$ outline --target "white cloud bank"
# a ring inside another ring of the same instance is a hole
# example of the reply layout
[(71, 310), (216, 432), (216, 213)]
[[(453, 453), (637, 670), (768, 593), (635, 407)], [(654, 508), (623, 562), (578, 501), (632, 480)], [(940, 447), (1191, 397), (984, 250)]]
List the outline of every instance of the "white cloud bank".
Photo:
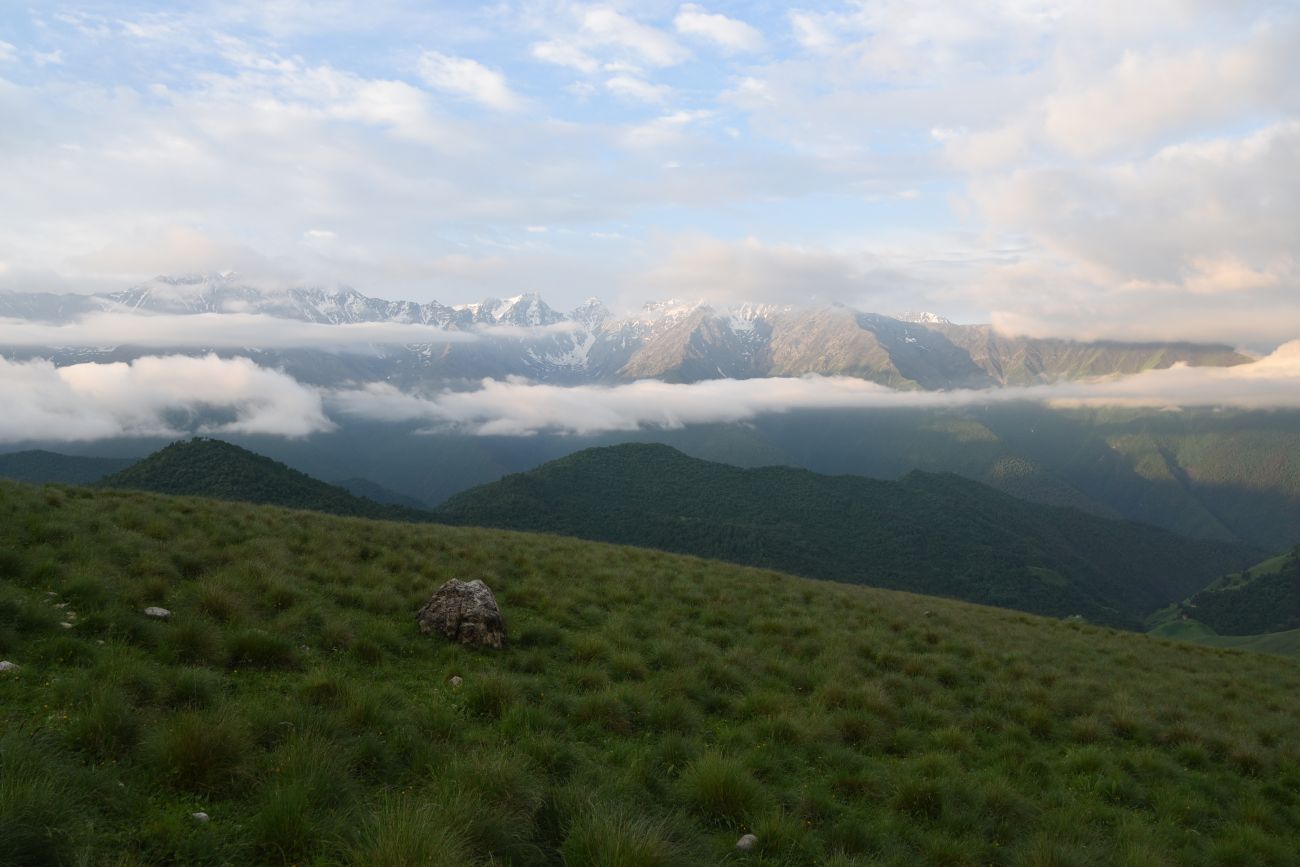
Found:
[(124, 437), (168, 437), (189, 434), (260, 434), (299, 438), (335, 427), (325, 415), (321, 395), (286, 374), (260, 367), (248, 359), (223, 359), (210, 355), (199, 358), (179, 356), (152, 356), (125, 363), (85, 363), (58, 368), (49, 361), (13, 362), (0, 358), (0, 442), (43, 441), (78, 441)]
[(176, 437), (191, 434), (256, 434), (298, 438), (335, 429), (335, 419), (351, 417), (380, 421), (426, 423), (428, 428), (480, 435), (525, 436), (543, 433), (586, 435), (647, 428), (674, 429), (696, 424), (744, 422), (768, 414), (834, 409), (939, 409), (1030, 401), (1065, 407), (1114, 405), (1153, 408), (1228, 407), (1253, 410), (1300, 409), (1300, 339), (1253, 363), (1230, 368), (1178, 366), (1131, 376), (1021, 388), (937, 392), (899, 391), (860, 379), (813, 376), (673, 384), (649, 380), (620, 385), (563, 387), (520, 380), (485, 380), (478, 390), (423, 396), (403, 392), (384, 382), (328, 391), (304, 385), (282, 372), (264, 368), (245, 358), (147, 356), (128, 363), (83, 363), (60, 368), (47, 361), (16, 362), (0, 359), (0, 443), (31, 441), (79, 441), (126, 437)]
[(338, 349), (382, 345), (469, 342), (478, 339), (473, 333), (449, 331), (430, 325), (385, 322), (328, 324), (291, 320), (263, 314), (213, 313), (179, 315), (106, 312), (91, 314), (69, 324), (45, 324), (20, 319), (0, 318), (0, 345), (31, 347), (99, 347), (124, 345), (151, 348), (243, 348), (252, 349), (289, 348)]
[(1297, 339), (1254, 364), (1223, 368), (1177, 366), (1127, 377), (1021, 388), (936, 392), (900, 391), (855, 378), (814, 376), (744, 380), (714, 380), (681, 385), (648, 380), (623, 385), (563, 387), (518, 380), (485, 380), (476, 392), (445, 392), (433, 397), (410, 395), (382, 382), (330, 393), (326, 403), (336, 413), (385, 421), (427, 421), (431, 427), (463, 430), (482, 435), (520, 436), (548, 432), (583, 435), (648, 428), (674, 429), (694, 424), (742, 422), (767, 414), (816, 409), (941, 408), (1032, 401), (1064, 406), (1117, 405), (1158, 408), (1226, 406), (1247, 409), (1300, 408), (1300, 343)]

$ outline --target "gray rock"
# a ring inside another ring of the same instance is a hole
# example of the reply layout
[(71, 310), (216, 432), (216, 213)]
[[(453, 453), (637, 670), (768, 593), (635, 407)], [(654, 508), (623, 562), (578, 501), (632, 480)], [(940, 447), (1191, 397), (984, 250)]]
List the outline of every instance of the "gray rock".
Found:
[(172, 613), (167, 609), (155, 606), (144, 608), (144, 614), (150, 617), (158, 619), (169, 619)]
[(191, 818), (197, 822), (202, 823), (207, 823), (210, 819), (209, 815), (205, 812), (200, 811), (191, 814)]
[(450, 685), (454, 688), (459, 688), (463, 683), (463, 679), (458, 675), (453, 675), (449, 680)]
[(500, 611), (492, 591), (479, 579), (467, 582), (451, 579), (443, 585), (417, 613), (417, 623), (422, 634), (436, 633), (452, 641), (470, 646), (500, 648), (506, 645), (506, 631)]
[(17, 664), (7, 660), (0, 661), (0, 672), (18, 671), (20, 667)]
[(64, 622), (60, 622), (59, 626), (65, 629), (69, 629), (73, 628), (73, 624), (69, 622), (65, 621)]
[(754, 834), (748, 833), (739, 838), (735, 846), (738, 851), (745, 852), (749, 852), (754, 849), (758, 842), (758, 838)]

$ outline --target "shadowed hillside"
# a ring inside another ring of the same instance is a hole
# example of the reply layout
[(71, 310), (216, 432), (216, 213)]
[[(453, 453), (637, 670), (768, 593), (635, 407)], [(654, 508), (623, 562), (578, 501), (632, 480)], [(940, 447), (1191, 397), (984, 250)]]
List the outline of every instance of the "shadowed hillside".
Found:
[(31, 483), (91, 484), (109, 475), (123, 470), (135, 463), (134, 459), (72, 456), (43, 450), (28, 450), (0, 455), (0, 477)]
[(428, 520), (428, 515), (417, 510), (393, 504), (382, 504), (318, 480), (271, 459), (219, 440), (196, 438), (187, 442), (177, 442), (98, 482), (101, 487), (141, 490), (178, 495), (193, 495), (325, 512), (339, 515), (401, 520)]
[(1146, 615), (1207, 585), (1224, 565), (1249, 563), (1258, 554), (1242, 546), (1185, 538), (1144, 525), (1103, 519), (1075, 510), (1030, 504), (961, 477), (914, 472), (895, 482), (821, 475), (785, 467), (743, 469), (697, 460), (660, 445), (626, 445), (587, 450), (453, 497), (434, 513), (450, 523), (543, 531), (689, 553), (817, 577), (946, 596), (1059, 616), (1078, 614), (1092, 621), (1137, 628)]

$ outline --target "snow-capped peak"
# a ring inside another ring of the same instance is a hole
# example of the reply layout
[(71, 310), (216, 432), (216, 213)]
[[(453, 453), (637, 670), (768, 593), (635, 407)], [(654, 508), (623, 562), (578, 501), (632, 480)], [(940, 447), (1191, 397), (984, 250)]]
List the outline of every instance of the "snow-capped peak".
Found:
[(900, 321), (918, 324), (931, 324), (948, 325), (952, 324), (950, 320), (943, 316), (932, 312), (924, 311), (909, 311), (895, 317)]

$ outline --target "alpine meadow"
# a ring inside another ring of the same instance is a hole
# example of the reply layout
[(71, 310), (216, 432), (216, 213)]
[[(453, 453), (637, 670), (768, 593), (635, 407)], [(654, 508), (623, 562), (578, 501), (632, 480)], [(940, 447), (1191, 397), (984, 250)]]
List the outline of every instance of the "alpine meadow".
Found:
[(1290, 0), (989, 0), (651, 1), (53, 0), (0, 7), (0, 705), (0, 867), (884, 867), (1300, 867), (1300, 78), (1300, 7)]

